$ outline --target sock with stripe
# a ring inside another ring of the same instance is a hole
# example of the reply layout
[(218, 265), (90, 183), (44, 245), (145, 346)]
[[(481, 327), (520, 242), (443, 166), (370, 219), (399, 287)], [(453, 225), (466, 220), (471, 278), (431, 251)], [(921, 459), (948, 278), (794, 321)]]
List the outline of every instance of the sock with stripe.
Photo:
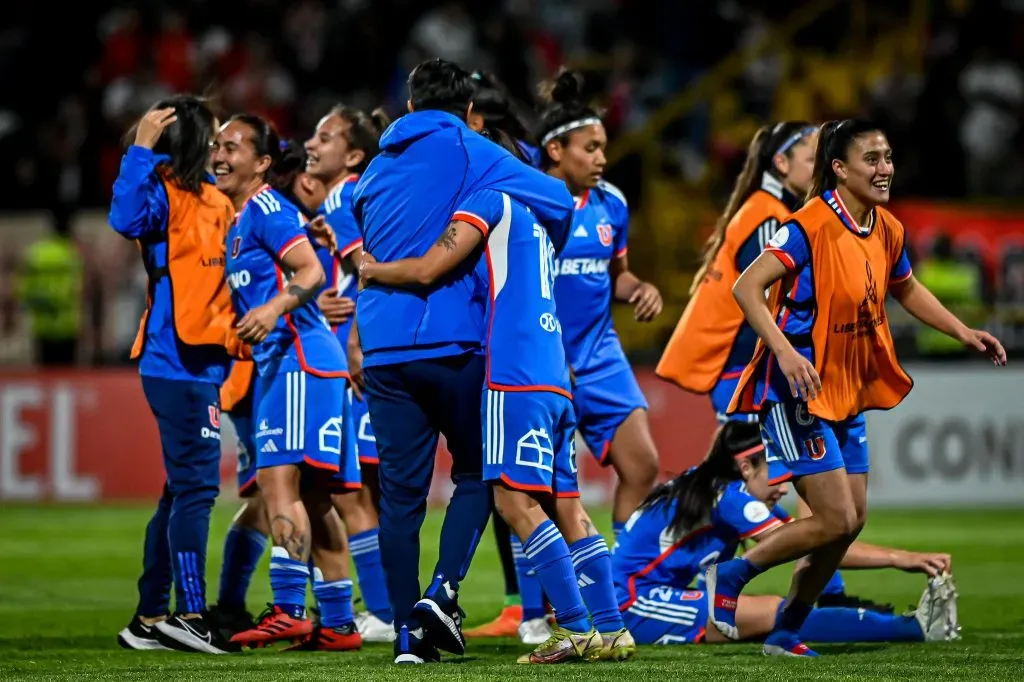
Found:
[(606, 542), (602, 536), (596, 535), (578, 541), (569, 546), (570, 555), (581, 594), (590, 614), (593, 625), (600, 633), (610, 633), (622, 630), (625, 626), (618, 607), (613, 584), (611, 558)]
[(587, 610), (581, 595), (567, 544), (558, 529), (552, 521), (546, 519), (527, 539), (523, 544), (524, 554), (530, 562), (539, 583), (552, 604), (558, 624), (567, 630), (579, 633), (588, 632), (592, 629)]
[(273, 596), (273, 604), (294, 618), (303, 618), (305, 614), (305, 602), (307, 586), (310, 575), (308, 563), (290, 558), (286, 549), (274, 545), (271, 552), (270, 579)]
[(350, 551), (353, 557), (362, 597), (368, 611), (385, 623), (391, 623), (393, 618), (381, 556), (379, 541), (379, 528), (374, 528), (349, 537)]
[(815, 608), (809, 613), (799, 631), (799, 639), (823, 643), (882, 642), (917, 642), (924, 641), (924, 635), (918, 622), (913, 616), (898, 616), (891, 614), (884, 614), (862, 609), (842, 608)]
[(229, 530), (225, 539), (217, 605), (228, 610), (241, 610), (245, 608), (246, 595), (253, 575), (267, 544), (267, 537), (253, 528), (245, 528), (233, 525)]
[(845, 583), (839, 571), (836, 571), (823, 590), (821, 595), (837, 595), (845, 593)]
[(324, 582), (323, 573), (317, 568), (313, 568), (313, 591), (320, 613), (320, 622), (322, 627), (329, 628), (341, 627), (353, 622), (352, 600), (353, 584), (351, 579), (344, 579), (328, 582)]
[(524, 553), (522, 544), (518, 538), (513, 536), (510, 540), (510, 546), (514, 564), (515, 575), (518, 585), (519, 595), (517, 595), (522, 605), (522, 622), (545, 617), (546, 613), (543, 590)]

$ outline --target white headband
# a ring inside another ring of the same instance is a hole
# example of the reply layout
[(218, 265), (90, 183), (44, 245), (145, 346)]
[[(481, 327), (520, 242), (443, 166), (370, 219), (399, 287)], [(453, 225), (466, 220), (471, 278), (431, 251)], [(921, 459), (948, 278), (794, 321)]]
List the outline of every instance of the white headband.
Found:
[(543, 147), (549, 142), (554, 139), (579, 128), (594, 125), (602, 124), (601, 118), (596, 117), (586, 117), (588, 118), (579, 119), (562, 125), (547, 133), (541, 140), (540, 146)]

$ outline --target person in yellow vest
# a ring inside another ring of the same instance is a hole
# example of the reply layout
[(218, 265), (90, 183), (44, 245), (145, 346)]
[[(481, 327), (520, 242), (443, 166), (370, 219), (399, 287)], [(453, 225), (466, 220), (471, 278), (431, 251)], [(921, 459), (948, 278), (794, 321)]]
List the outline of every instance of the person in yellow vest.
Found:
[[(743, 588), (763, 570), (808, 556), (808, 566), (794, 574), (790, 597), (763, 645), (765, 655), (813, 657), (817, 655), (800, 640), (800, 632), (819, 595), (863, 527), (867, 512), (868, 455), (862, 415), (866, 410), (895, 408), (909, 392), (913, 383), (898, 361), (884, 305), (888, 291), (914, 317), (989, 357), (998, 367), (1006, 364), (1006, 353), (999, 341), (987, 332), (970, 328), (950, 312), (913, 275), (906, 252), (903, 225), (886, 209), (894, 170), (892, 150), (884, 133), (871, 122), (850, 119), (825, 123), (820, 132), (808, 202), (780, 227), (762, 254), (744, 271), (732, 289), (745, 318), (761, 339), (738, 384), (728, 412), (760, 412), (762, 440), (771, 458), (781, 459), (792, 472), (795, 488), (811, 509), (811, 516), (786, 524), (742, 556), (709, 568), (706, 578), (710, 622), (727, 638), (738, 639), (738, 601)], [(948, 576), (936, 576), (933, 588), (948, 591), (953, 587)]]
[(18, 299), (29, 316), (37, 362), (44, 366), (67, 366), (75, 364), (81, 324), (83, 269), (81, 256), (71, 236), (69, 216), (65, 213), (55, 214), (54, 230), (52, 234), (32, 244), (25, 253), (18, 281)]
[[(216, 188), (208, 169), (217, 120), (203, 99), (184, 94), (158, 103), (139, 120), (114, 185), (109, 221), (115, 231), (138, 244), (149, 279), (147, 305), (131, 355), (138, 360), (143, 390), (158, 424), (167, 479), (157, 510), (147, 527), (137, 613), (117, 637), (122, 647), (141, 650), (179, 648), (217, 654), (231, 648), (207, 621), (205, 571), (210, 514), (220, 487), (220, 387), (224, 382), (231, 357), (246, 358), (246, 347), (237, 337), (225, 272), (227, 232), (236, 214), (231, 201)], [(176, 613), (168, 617), (171, 582), (175, 589)]]
[[(981, 296), (981, 274), (977, 265), (956, 260), (953, 255), (951, 241), (947, 235), (940, 234), (934, 242), (930, 256), (915, 266), (916, 279), (931, 291), (945, 306), (953, 308), (970, 318), (975, 316)], [(966, 354), (966, 350), (960, 342), (929, 327), (921, 327), (917, 335), (917, 348), (920, 353), (931, 356), (957, 356)]]

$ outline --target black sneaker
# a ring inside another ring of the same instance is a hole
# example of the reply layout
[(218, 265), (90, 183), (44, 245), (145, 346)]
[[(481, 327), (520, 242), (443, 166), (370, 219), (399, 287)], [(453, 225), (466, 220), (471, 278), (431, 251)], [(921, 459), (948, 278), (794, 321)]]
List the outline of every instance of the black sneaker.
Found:
[(210, 654), (224, 654), (241, 650), (239, 646), (224, 640), (216, 629), (211, 627), (207, 615), (203, 614), (198, 617), (186, 619), (180, 614), (175, 614), (165, 621), (156, 624), (156, 628), (163, 637), (178, 643), (190, 650)]
[(877, 603), (869, 599), (863, 599), (853, 595), (849, 595), (844, 592), (833, 594), (821, 595), (816, 603), (819, 608), (845, 608), (862, 609), (883, 614), (892, 614), (895, 609), (894, 604), (884, 603)]
[[(160, 635), (155, 625), (147, 625), (143, 623), (140, 616), (136, 615), (132, 620), (129, 625), (120, 631), (117, 638), (119, 645), (123, 648), (133, 650), (175, 650), (172, 642), (166, 642)], [(184, 647), (176, 649), (180, 650)]]
[(403, 625), (394, 643), (395, 664), (419, 664), (440, 662), (440, 657), (437, 648), (424, 639), (424, 632), (422, 628), (418, 628), (414, 631), (409, 631), (408, 626)]
[(256, 624), (251, 613), (244, 608), (227, 608), (215, 605), (208, 610), (206, 616), (208, 624), (215, 629), (225, 642), (229, 642), (234, 635), (254, 628)]
[(457, 593), (451, 589), (450, 584), (446, 581), (440, 584), (435, 584), (422, 599), (413, 606), (413, 616), (422, 624), (429, 642), (439, 649), (458, 655), (464, 654), (466, 641), (462, 629), (463, 611), (459, 608)]

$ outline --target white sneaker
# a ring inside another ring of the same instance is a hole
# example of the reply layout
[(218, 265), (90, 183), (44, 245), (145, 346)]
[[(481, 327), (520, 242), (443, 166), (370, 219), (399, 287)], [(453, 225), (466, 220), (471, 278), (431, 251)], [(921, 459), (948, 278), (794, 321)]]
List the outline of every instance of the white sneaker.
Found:
[(355, 614), (354, 619), (357, 629), (365, 642), (389, 643), (395, 641), (396, 635), (393, 627), (393, 623), (386, 623), (367, 610)]
[(960, 638), (960, 626), (958, 621), (957, 598), (958, 594), (952, 576), (948, 573), (929, 579), (928, 585), (921, 597), (917, 608), (913, 614), (922, 629), (925, 641), (952, 641)]
[(548, 640), (552, 635), (553, 631), (546, 618), (541, 617), (521, 622), (518, 628), (519, 640), (524, 644), (535, 646), (542, 644)]

